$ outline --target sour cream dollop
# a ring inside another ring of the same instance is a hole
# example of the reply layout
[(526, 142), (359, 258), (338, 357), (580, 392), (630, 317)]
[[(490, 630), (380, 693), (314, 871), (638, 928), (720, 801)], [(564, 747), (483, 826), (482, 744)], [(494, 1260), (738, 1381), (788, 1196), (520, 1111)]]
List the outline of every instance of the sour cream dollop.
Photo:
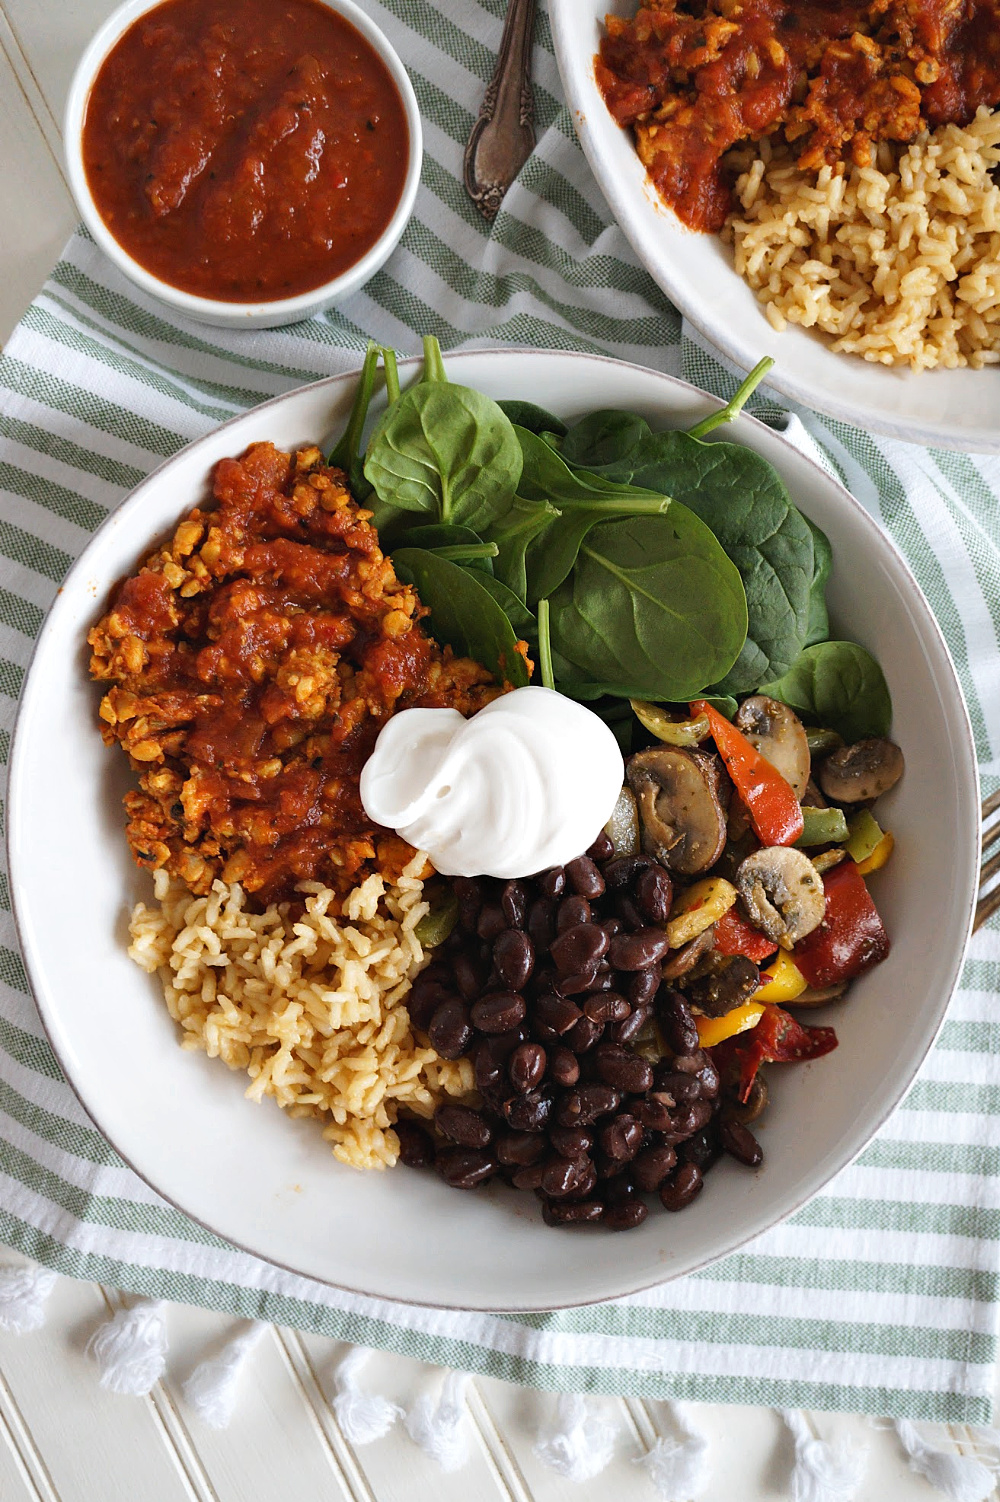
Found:
[(625, 777), (622, 755), (612, 732), (591, 710), (550, 689), (530, 685), (505, 694), (467, 720), (457, 710), (417, 708), (400, 711), (386, 723), (360, 776), (360, 795), (367, 816), (427, 854), (442, 875), (517, 877), (569, 862), (589, 847), (612, 813)]

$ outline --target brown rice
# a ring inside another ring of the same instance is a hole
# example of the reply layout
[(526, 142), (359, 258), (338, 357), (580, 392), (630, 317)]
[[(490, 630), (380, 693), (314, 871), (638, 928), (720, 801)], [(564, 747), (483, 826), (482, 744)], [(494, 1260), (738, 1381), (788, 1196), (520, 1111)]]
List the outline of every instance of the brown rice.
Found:
[(733, 245), (735, 268), (756, 292), (773, 327), (782, 332), (789, 321), (833, 335), (833, 348), (885, 364), (909, 364), (913, 370), (1000, 363), (1000, 189), (989, 174), (1000, 164), (1000, 114), (982, 108), (966, 128), (951, 124), (922, 135), (897, 158), (883, 142), (877, 166), (844, 168), (823, 167), (817, 174), (798, 170), (789, 152), (761, 140), (752, 164), (738, 179), (735, 192), (741, 207), (731, 215), (723, 234)]
[(301, 884), (306, 913), (293, 920), (287, 903), (258, 914), (247, 911), (241, 886), (216, 880), (210, 893), (197, 897), (162, 870), (154, 872), (156, 907), (139, 902), (132, 913), (130, 957), (148, 972), (159, 972), (168, 1009), (182, 1030), (182, 1047), (201, 1050), (252, 1077), (246, 1096), (259, 1102), (268, 1095), (294, 1116), (312, 1115), (327, 1119), (324, 1133), (339, 1160), (356, 1168), (384, 1168), (395, 1164), (400, 1146), (392, 1127), (400, 1107), (427, 1118), (443, 1096), (467, 1096), (475, 1086), (470, 1060), (446, 1061), (414, 1039), (405, 1002), (412, 981), (428, 961), (414, 928), (428, 908), (417, 872), (427, 868), (426, 857), (418, 854), (393, 886), (374, 873), (348, 896), (339, 919), (329, 914), (336, 895), (316, 881)]

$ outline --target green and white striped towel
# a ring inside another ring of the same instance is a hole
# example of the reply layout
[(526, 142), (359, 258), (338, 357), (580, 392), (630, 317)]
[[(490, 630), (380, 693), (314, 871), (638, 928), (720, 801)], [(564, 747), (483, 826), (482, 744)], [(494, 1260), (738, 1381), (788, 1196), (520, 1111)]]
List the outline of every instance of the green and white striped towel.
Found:
[[(6, 876), (0, 880), (0, 1239), (53, 1269), (132, 1290), (264, 1318), (546, 1388), (830, 1408), (951, 1421), (990, 1420), (1000, 1260), (1000, 930), (978, 935), (940, 1040), (908, 1098), (861, 1159), (785, 1225), (706, 1271), (624, 1302), (536, 1317), (492, 1316), (401, 1307), (330, 1291), (232, 1250), (162, 1202), (124, 1166), (83, 1115), (43, 1036), (16, 948)], [(544, 11), (538, 18), (535, 77), (540, 143), (491, 230), (476, 216), (461, 187), (461, 151), (493, 63), (504, 0), (366, 0), (408, 65), (425, 118), (426, 153), (420, 198), (399, 250), (369, 286), (331, 314), (277, 333), (220, 333), (171, 321), (122, 281), (86, 236), (78, 234), (10, 341), (0, 365), (0, 752), (5, 763), (17, 696), (43, 615), (63, 575), (102, 518), (158, 462), (229, 415), (305, 381), (354, 366), (368, 335), (415, 353), (420, 332), (434, 332), (445, 347), (520, 344), (598, 350), (680, 374), (720, 393), (733, 390), (732, 377), (682, 329), (681, 319), (638, 265), (590, 177), (562, 100)], [(1000, 785), (1000, 461), (885, 442), (804, 411), (791, 420), (801, 442), (821, 444), (830, 464), (901, 545), (945, 630), (969, 702), (986, 791)], [(753, 410), (779, 424), (790, 418), (760, 397)]]

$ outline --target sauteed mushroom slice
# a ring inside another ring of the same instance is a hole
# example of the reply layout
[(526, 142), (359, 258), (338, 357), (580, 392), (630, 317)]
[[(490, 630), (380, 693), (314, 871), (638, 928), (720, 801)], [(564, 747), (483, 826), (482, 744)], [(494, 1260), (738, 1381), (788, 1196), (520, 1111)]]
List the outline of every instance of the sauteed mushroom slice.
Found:
[(838, 803), (852, 803), (872, 800), (893, 787), (902, 775), (904, 768), (903, 753), (895, 743), (883, 738), (870, 738), (836, 750), (822, 762), (818, 774), (820, 786), (827, 797)]
[(639, 806), (643, 849), (669, 869), (691, 876), (708, 869), (720, 855), (726, 839), (726, 821), (719, 795), (720, 776), (716, 759), (705, 753), (660, 745), (634, 754), (627, 763), (627, 778)]
[(729, 955), (711, 954), (702, 963), (686, 986), (686, 999), (694, 1011), (712, 1019), (724, 1016), (751, 999), (760, 986), (760, 974), (758, 966), (744, 955)]
[(670, 982), (678, 980), (692, 970), (707, 953), (711, 952), (714, 942), (714, 925), (704, 930), (680, 949), (673, 951), (670, 957), (664, 964), (662, 970), (663, 981)]
[(788, 949), (820, 925), (825, 914), (825, 898), (822, 880), (814, 865), (802, 852), (791, 847), (766, 847), (743, 860), (737, 875), (737, 885), (752, 922), (773, 941)]
[(758, 751), (790, 784), (801, 802), (810, 776), (811, 757), (805, 729), (793, 710), (779, 701), (763, 695), (754, 695), (743, 701), (734, 723)]

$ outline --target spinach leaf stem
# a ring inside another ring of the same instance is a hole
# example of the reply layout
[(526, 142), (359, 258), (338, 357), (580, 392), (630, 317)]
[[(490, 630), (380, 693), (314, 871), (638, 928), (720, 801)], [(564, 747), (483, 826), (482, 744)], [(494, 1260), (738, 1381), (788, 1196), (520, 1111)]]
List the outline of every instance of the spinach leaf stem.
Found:
[(542, 686), (551, 689), (555, 689), (555, 680), (553, 668), (550, 634), (549, 611), (549, 598), (543, 598), (538, 601), (537, 612), (539, 655), (539, 667)]

